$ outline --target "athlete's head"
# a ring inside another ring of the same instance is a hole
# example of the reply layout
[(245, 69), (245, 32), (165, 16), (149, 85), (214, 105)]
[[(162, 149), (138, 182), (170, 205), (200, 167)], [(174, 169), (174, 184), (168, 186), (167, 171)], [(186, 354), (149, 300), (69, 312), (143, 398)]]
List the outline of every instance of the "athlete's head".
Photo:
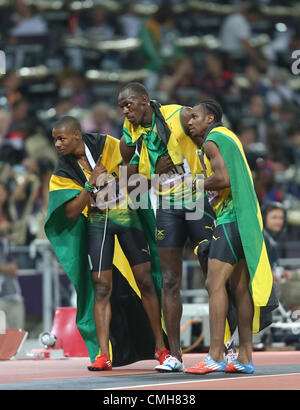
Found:
[(134, 126), (141, 125), (141, 124), (145, 125), (145, 117), (148, 117), (149, 110), (151, 110), (150, 101), (148, 93), (145, 87), (141, 84), (137, 82), (132, 82), (123, 87), (119, 93), (118, 98), (118, 104), (121, 109), (123, 114)]
[(59, 155), (64, 155), (73, 154), (77, 149), (79, 144), (82, 140), (81, 133), (81, 126), (78, 120), (71, 116), (65, 116), (59, 120), (54, 124), (52, 132), (52, 136), (54, 140), (55, 147), (57, 150)]
[(189, 134), (193, 140), (198, 144), (196, 145), (202, 145), (203, 140), (202, 140), (208, 128), (214, 123), (221, 122), (223, 113), (220, 105), (217, 101), (213, 100), (203, 100), (197, 105), (192, 108), (191, 115), (189, 122), (188, 121)]

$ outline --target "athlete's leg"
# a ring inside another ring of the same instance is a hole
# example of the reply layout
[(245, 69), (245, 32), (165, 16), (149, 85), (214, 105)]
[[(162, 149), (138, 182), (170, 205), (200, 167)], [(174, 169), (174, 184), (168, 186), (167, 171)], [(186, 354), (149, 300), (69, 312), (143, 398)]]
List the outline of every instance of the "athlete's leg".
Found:
[(252, 349), (253, 317), (254, 311), (252, 298), (249, 289), (249, 273), (245, 259), (242, 259), (233, 273), (230, 280), (233, 291), (235, 295), (238, 321), (239, 341), (239, 354), (238, 358), (239, 362), (246, 364), (247, 363), (252, 362)]
[(119, 230), (118, 236), (119, 242), (129, 262), (138, 287), (141, 293), (141, 300), (146, 313), (149, 319), (151, 327), (153, 331), (157, 350), (162, 350), (165, 346), (163, 337), (161, 317), (161, 311), (158, 297), (152, 275), (148, 244), (141, 226), (136, 222), (135, 227), (124, 227)]
[(180, 337), (180, 324), (182, 313), (182, 304), (180, 292), (182, 275), (182, 260), (183, 248), (160, 248), (158, 249), (163, 275), (162, 299), (164, 319), (166, 327), (171, 355), (176, 356), (181, 360)]
[[(97, 336), (101, 353), (106, 355), (109, 359), (109, 333), (111, 317), (111, 310), (110, 299), (112, 288), (112, 264), (114, 248), (114, 235), (107, 231), (104, 239), (104, 222), (99, 215), (93, 215), (89, 217), (88, 230), (88, 245), (94, 288), (94, 316)], [(101, 246), (104, 243), (103, 251), (101, 254)]]
[(157, 350), (161, 350), (165, 347), (162, 330), (160, 307), (157, 294), (154, 283), (152, 278), (150, 261), (139, 265), (132, 266), (132, 270), (138, 287), (141, 293), (141, 298), (143, 306), (146, 312), (150, 322), (151, 327), (153, 331)]
[(109, 350), (109, 332), (111, 317), (111, 310), (110, 299), (112, 288), (112, 270), (105, 270), (101, 271), (100, 278), (99, 277), (98, 272), (93, 272), (94, 291), (95, 295), (94, 300), (94, 316), (96, 328), (96, 331), (100, 349), (102, 354), (104, 353), (108, 358), (110, 357)]
[(224, 339), (226, 318), (228, 311), (229, 304), (228, 295), (226, 288), (226, 283), (232, 274), (235, 266), (225, 262), (215, 259), (209, 259), (208, 264), (208, 272), (206, 284), (209, 296), (210, 328), (210, 347), (209, 351), (211, 358), (217, 362), (223, 361), (224, 347)]
[(163, 284), (162, 287), (162, 303), (164, 320), (166, 327), (171, 355), (178, 357), (181, 361), (180, 334), (180, 323), (182, 315), (182, 304), (180, 292), (182, 276), (182, 268), (183, 250), (187, 237), (187, 225), (185, 219), (185, 214), (183, 210), (170, 210), (158, 209), (156, 214), (157, 232), (157, 241), (159, 257), (162, 271)]

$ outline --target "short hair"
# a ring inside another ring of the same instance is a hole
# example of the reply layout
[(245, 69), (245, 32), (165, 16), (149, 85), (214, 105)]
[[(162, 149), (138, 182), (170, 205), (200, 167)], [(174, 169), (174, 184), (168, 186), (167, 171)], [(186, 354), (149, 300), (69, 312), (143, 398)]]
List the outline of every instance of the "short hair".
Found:
[(70, 131), (74, 132), (79, 131), (81, 134), (82, 129), (81, 128), (80, 122), (74, 117), (70, 116), (64, 116), (55, 123), (53, 127), (55, 129), (59, 129), (65, 127), (69, 129)]
[(206, 115), (209, 114), (213, 114), (214, 116), (215, 122), (219, 122), (222, 121), (223, 111), (221, 106), (217, 101), (213, 100), (202, 100), (201, 102), (200, 100), (199, 106), (203, 107), (205, 111)]
[(267, 201), (263, 203), (261, 207), (261, 212), (264, 225), (266, 222), (267, 216), (271, 211), (279, 209), (283, 211), (284, 219), (286, 221), (287, 212), (285, 208), (282, 203), (275, 201)]
[(131, 82), (126, 85), (120, 90), (119, 95), (125, 91), (128, 90), (132, 90), (135, 94), (148, 96), (146, 97), (148, 98), (150, 97), (146, 88), (142, 83), (136, 82)]

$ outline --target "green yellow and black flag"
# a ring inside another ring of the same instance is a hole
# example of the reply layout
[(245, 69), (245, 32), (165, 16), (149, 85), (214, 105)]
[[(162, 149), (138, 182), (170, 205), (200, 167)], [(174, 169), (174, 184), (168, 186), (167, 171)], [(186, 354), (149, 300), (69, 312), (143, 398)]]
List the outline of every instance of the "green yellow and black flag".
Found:
[[(88, 259), (87, 234), (87, 221), (85, 209), (75, 222), (66, 217), (63, 204), (80, 194), (86, 180), (82, 170), (73, 156), (61, 156), (51, 179), (49, 190), (49, 207), (45, 227), (46, 234), (64, 270), (74, 285), (77, 295), (77, 315), (76, 320), (77, 326), (86, 344), (92, 363), (99, 353), (99, 349), (93, 312), (94, 296), (94, 291), (90, 267)], [(154, 338), (148, 318), (142, 306), (140, 295), (129, 264), (116, 238), (116, 242), (113, 263), (113, 289), (111, 299), (112, 316), (110, 330), (110, 345), (112, 362), (114, 366), (122, 366), (140, 360), (153, 359), (155, 344)], [(108, 135), (98, 134), (83, 134), (83, 138), (96, 162), (102, 153), (102, 162), (109, 174), (116, 171), (122, 159), (119, 150), (119, 140)], [(155, 216), (151, 209), (139, 212), (150, 251), (153, 280), (160, 300), (161, 282), (161, 270), (155, 240)]]
[(278, 301), (274, 291), (273, 282), (273, 277), (268, 257), (263, 235), (263, 224), (259, 204), (255, 192), (251, 172), (244, 154), (242, 144), (236, 135), (225, 127), (219, 126), (212, 129), (206, 137), (205, 142), (212, 141), (217, 145), (226, 164), (230, 179), (233, 200), (240, 234), (244, 252), (250, 276), (250, 291), (252, 296), (254, 307), (253, 332), (256, 333), (272, 323), (272, 312), (278, 305)]

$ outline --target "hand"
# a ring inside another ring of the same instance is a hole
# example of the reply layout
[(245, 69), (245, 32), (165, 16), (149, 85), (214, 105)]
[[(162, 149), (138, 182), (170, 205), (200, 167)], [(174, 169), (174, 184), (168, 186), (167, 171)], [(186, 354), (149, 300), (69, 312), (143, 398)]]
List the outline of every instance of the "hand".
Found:
[(105, 174), (107, 174), (107, 170), (106, 169), (103, 165), (101, 161), (102, 160), (102, 156), (101, 154), (92, 172), (91, 176), (89, 180), (89, 185), (95, 186), (100, 175)]
[(198, 174), (193, 180), (192, 187), (193, 191), (198, 191), (203, 192), (204, 190), (204, 178), (203, 174)]
[(171, 156), (163, 156), (158, 159), (156, 164), (155, 173), (159, 175), (163, 174), (167, 174), (170, 170), (171, 171), (174, 166), (173, 162), (170, 157)]

